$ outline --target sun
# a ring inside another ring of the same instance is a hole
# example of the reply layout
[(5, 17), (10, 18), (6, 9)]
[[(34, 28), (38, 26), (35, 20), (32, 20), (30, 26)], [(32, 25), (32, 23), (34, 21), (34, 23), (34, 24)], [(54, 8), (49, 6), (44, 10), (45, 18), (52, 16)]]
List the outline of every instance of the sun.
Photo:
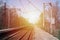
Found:
[(36, 24), (39, 18), (40, 14), (41, 14), (39, 10), (38, 10), (32, 6), (30, 5), (31, 6), (27, 6), (27, 8), (25, 8), (21, 14), (23, 17), (27, 19), (29, 23), (34, 24)]
[(23, 14), (23, 17), (27, 19), (29, 23), (34, 24), (36, 24), (39, 18), (40, 12), (38, 11), (31, 11), (33, 12), (29, 12), (25, 14)]
[(29, 24), (30, 23), (35, 24), (38, 20), (38, 16), (35, 12), (31, 12), (28, 17)]

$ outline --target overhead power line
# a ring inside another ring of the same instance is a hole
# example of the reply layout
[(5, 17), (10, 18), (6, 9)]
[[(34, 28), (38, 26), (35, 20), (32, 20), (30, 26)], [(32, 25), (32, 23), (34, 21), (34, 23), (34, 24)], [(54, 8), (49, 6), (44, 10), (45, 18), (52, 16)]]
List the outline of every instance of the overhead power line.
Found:
[(40, 9), (29, 0), (27, 0), (33, 7), (40, 11)]

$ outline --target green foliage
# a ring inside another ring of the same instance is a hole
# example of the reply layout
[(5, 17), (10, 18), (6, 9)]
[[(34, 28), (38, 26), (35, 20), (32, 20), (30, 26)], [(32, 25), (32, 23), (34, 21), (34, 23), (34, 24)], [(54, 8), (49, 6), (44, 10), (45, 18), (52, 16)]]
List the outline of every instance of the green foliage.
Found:
[(58, 32), (58, 36), (59, 40), (60, 40), (60, 29)]

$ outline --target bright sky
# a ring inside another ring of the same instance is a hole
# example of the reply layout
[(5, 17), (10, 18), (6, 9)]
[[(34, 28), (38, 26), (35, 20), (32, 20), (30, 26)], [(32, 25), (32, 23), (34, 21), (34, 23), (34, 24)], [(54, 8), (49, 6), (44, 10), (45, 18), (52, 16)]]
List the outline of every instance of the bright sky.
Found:
[[(7, 3), (7, 5), (9, 5), (10, 7), (16, 7), (16, 8), (20, 8), (22, 11), (21, 11), (21, 16), (22, 16), (26, 18), (29, 20), (29, 23), (30, 21), (33, 23), (36, 21), (36, 19), (38, 19), (39, 18), (39, 16), (43, 10), (43, 3), (48, 3), (49, 2), (55, 3), (57, 0), (30, 0), (31, 1), (31, 3), (28, 0), (4, 0)], [(59, 2), (59, 6), (60, 6), (60, 0), (57, 1)], [(20, 15), (20, 13), (19, 14)], [(32, 3), (32, 4), (31, 4)], [(35, 21), (34, 20), (35, 20)]]

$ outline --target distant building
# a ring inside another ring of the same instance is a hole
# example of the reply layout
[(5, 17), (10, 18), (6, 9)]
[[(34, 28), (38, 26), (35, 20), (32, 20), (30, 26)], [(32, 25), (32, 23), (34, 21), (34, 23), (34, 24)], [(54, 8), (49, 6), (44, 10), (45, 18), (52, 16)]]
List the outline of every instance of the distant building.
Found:
[(18, 17), (16, 8), (8, 8), (6, 3), (2, 3), (5, 5), (0, 4), (3, 6), (0, 6), (0, 29), (3, 29), (15, 27), (17, 25), (13, 22), (16, 21), (14, 22), (18, 21), (16, 20)]

